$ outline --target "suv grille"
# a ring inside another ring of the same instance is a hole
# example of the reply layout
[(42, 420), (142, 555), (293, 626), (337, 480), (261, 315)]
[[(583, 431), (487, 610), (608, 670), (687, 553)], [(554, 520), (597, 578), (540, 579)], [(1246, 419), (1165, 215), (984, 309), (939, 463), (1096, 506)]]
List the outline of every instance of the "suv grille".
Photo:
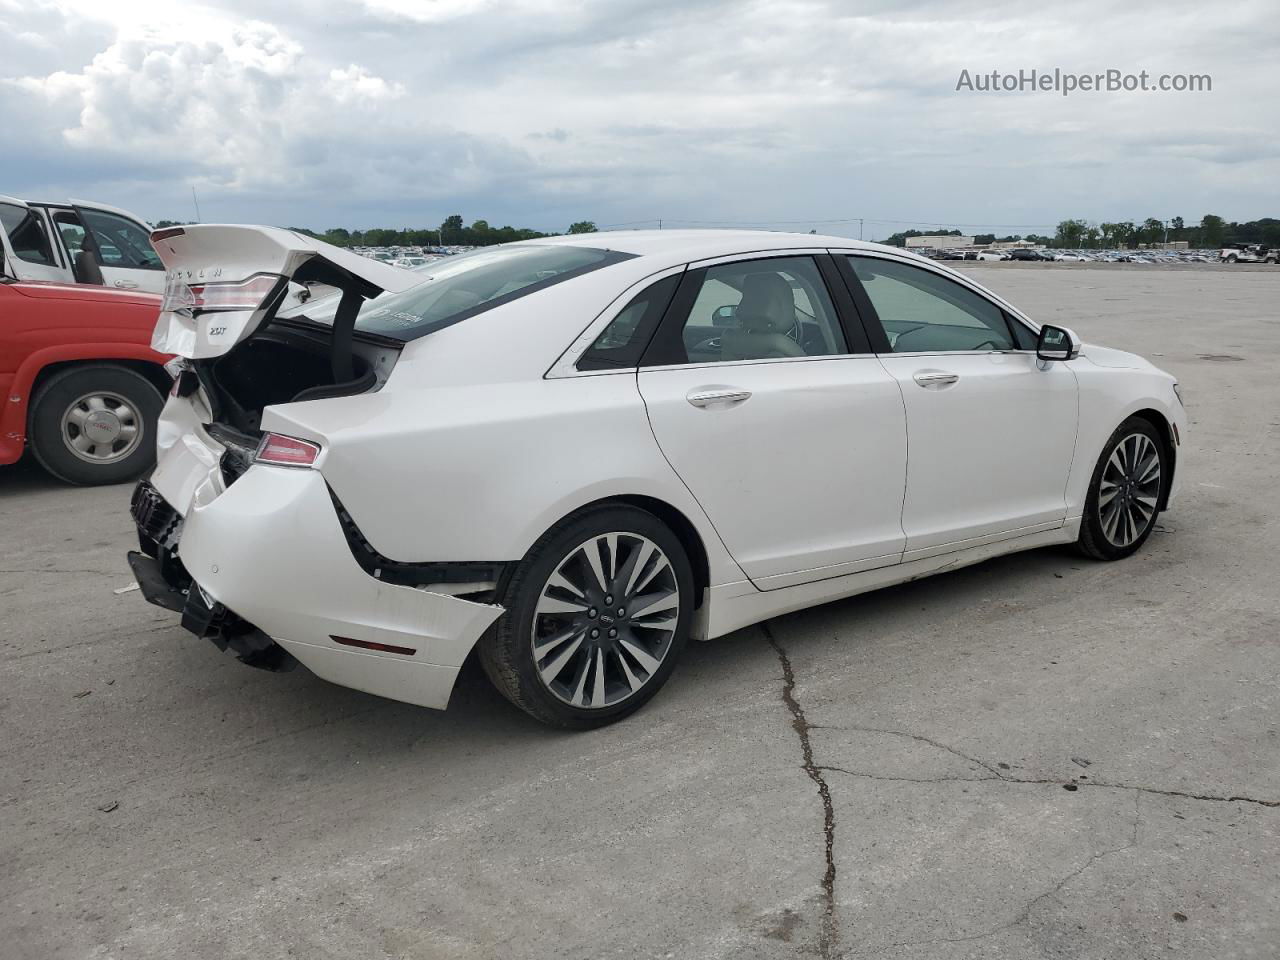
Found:
[(146, 480), (138, 482), (131, 499), (131, 513), (140, 532), (153, 541), (161, 548), (171, 552), (177, 544), (181, 532), (182, 518), (172, 506), (168, 504), (150, 483)]

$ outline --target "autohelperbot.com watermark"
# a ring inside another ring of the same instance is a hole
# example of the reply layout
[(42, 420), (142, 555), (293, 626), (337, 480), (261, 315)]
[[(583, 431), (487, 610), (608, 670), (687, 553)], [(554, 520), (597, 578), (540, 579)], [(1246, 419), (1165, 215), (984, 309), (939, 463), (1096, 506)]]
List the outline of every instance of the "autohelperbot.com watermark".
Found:
[(993, 93), (1057, 93), (1065, 97), (1077, 92), (1119, 93), (1124, 92), (1199, 93), (1212, 92), (1212, 76), (1208, 74), (1163, 73), (1154, 74), (1146, 70), (1134, 72), (1112, 69), (1091, 73), (1076, 73), (1055, 68), (1051, 70), (1023, 69), (1009, 72), (993, 71), (975, 72), (962, 68), (955, 88), (956, 92)]

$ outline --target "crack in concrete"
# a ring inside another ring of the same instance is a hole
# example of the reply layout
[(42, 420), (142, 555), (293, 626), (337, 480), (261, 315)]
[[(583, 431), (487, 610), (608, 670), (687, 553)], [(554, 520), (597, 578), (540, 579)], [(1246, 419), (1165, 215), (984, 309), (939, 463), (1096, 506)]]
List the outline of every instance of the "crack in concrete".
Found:
[(1158, 788), (1096, 780), (1080, 781), (1072, 779), (1066, 780), (1047, 778), (1024, 778), (1001, 773), (991, 776), (969, 777), (951, 776), (929, 777), (909, 777), (884, 775), (852, 770), (835, 765), (818, 765), (820, 770), (838, 772), (855, 778), (916, 783), (969, 782), (988, 782), (997, 781), (1019, 785), (1051, 785), (1076, 788), (1100, 788), (1130, 791), (1140, 794), (1146, 794), (1209, 802), (1235, 802), (1252, 804), (1268, 808), (1280, 808), (1280, 800), (1269, 800), (1239, 795), (1219, 795), (1162, 789)]
[(923, 743), (935, 747), (982, 768), (992, 774), (994, 778), (1008, 779), (1004, 773), (997, 768), (977, 758), (964, 753), (959, 750), (939, 741), (924, 736), (902, 731), (883, 728), (859, 726), (855, 727), (845, 726), (831, 726), (816, 724), (811, 724), (810, 729), (828, 729), (832, 730), (876, 733), (904, 738)]
[(811, 727), (801, 706), (795, 696), (795, 675), (787, 653), (774, 637), (768, 622), (759, 624), (764, 638), (776, 654), (783, 669), (782, 699), (792, 716), (792, 726), (800, 741), (803, 759), (802, 768), (816, 786), (823, 805), (825, 849), (825, 870), (822, 882), (824, 909), (818, 944), (819, 954), (825, 960), (832, 957), (839, 939), (835, 908), (835, 896), (834, 892), (836, 873), (834, 850), (835, 827), (834, 810), (829, 787), (814, 759), (810, 733)]
[[(1063, 877), (1050, 888), (1027, 901), (1013, 920), (980, 933), (958, 937), (893, 942), (878, 950), (930, 945), (942, 943), (962, 943), (975, 941), (995, 936), (1026, 922), (1038, 904), (1048, 899), (1056, 899), (1058, 893), (1103, 858), (1124, 852), (1137, 846), (1138, 842), (1140, 818), (1140, 793), (1136, 793), (1131, 841), (1123, 846), (1108, 849), (1091, 854), (1083, 864)], [(977, 778), (984, 780), (1001, 779), (1005, 778)], [(1012, 780), (1010, 782), (1030, 782)]]

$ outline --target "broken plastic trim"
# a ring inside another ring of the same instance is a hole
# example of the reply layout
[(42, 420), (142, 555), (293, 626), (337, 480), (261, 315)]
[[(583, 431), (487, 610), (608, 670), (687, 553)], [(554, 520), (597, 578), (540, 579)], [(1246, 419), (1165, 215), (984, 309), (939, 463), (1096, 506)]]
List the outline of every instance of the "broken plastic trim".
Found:
[[(508, 563), (475, 561), (414, 563), (391, 560), (375, 550), (361, 532), (332, 489), (328, 488), (343, 532), (354, 559), (363, 570), (372, 577), (381, 581), (401, 586), (422, 587), (437, 584), (499, 584)], [(493, 589), (488, 587), (475, 593), (457, 594), (477, 602), (490, 602)]]

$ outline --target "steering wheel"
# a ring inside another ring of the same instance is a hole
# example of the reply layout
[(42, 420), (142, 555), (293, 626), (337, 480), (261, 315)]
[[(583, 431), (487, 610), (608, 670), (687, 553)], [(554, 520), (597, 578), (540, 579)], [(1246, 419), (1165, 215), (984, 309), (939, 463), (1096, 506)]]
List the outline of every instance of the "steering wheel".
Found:
[(721, 348), (721, 337), (718, 336), (705, 339), (692, 347), (690, 352), (718, 352)]
[(972, 348), (974, 350), (979, 350), (988, 346), (993, 350), (1001, 350), (1001, 346), (992, 340), (988, 339)]

